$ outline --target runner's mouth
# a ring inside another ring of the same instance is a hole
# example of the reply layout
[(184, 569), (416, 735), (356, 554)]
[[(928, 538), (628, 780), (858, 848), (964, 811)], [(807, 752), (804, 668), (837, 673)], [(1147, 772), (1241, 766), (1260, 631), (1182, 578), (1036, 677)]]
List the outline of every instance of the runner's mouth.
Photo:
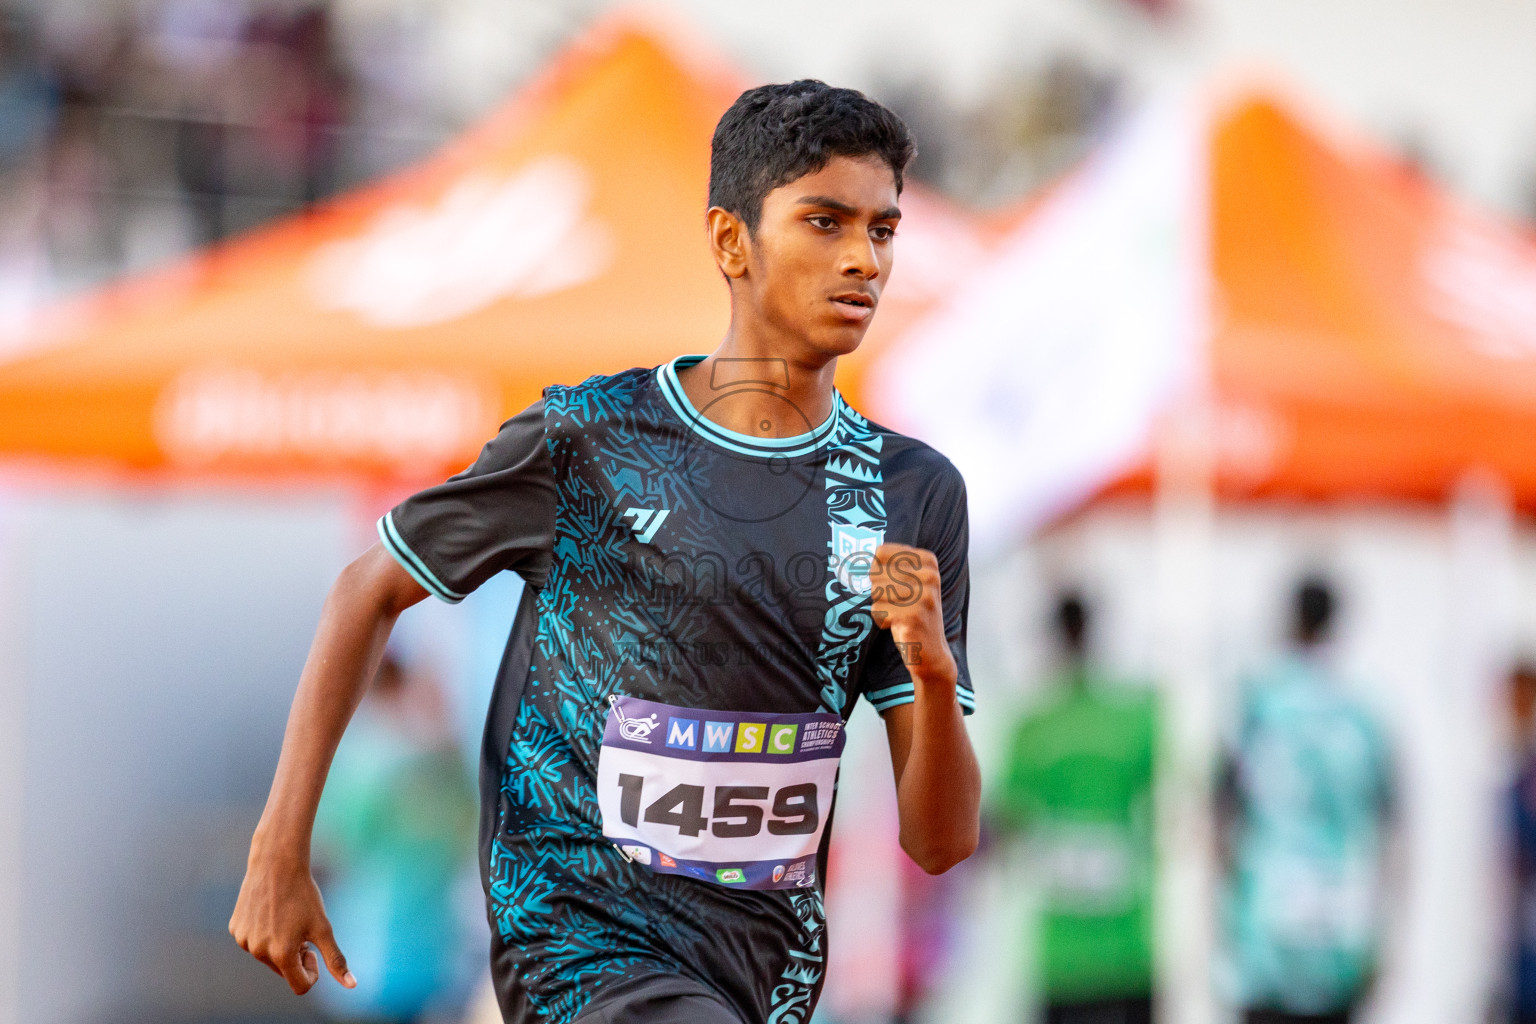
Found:
[(873, 296), (863, 293), (842, 293), (831, 298), (832, 303), (836, 306), (840, 315), (851, 321), (862, 321), (872, 314), (875, 304), (875, 300)]

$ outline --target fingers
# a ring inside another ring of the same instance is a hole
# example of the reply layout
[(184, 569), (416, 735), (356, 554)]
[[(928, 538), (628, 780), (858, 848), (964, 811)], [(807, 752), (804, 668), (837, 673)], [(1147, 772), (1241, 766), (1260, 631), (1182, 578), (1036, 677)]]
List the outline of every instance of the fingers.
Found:
[(274, 959), (263, 946), (251, 947), (245, 942), (241, 942), (241, 947), (251, 954), (257, 960), (282, 978), (283, 972)]
[(307, 945), (289, 946), (266, 946), (256, 942), (248, 950), (252, 956), (284, 979), (296, 995), (304, 995), (318, 979), (319, 972), (314, 960), (314, 954)]
[(242, 908), (238, 906), (228, 925), (229, 932), (235, 939), (240, 948), (248, 953), (275, 973), (282, 977), (283, 972), (265, 945), (252, 939), (247, 929), (242, 922)]
[(313, 936), (312, 941), (299, 939), (254, 938), (242, 925), (238, 913), (230, 921), (229, 930), (239, 946), (285, 980), (295, 994), (303, 995), (313, 987), (321, 975), (320, 961), (316, 954), (316, 946), (325, 961), (325, 967), (339, 983), (348, 988), (355, 988), (357, 984), (336, 941), (330, 925), (322, 914), (319, 920), (298, 933)]
[(924, 613), (938, 607), (941, 583), (936, 557), (928, 550), (901, 544), (886, 543), (876, 550), (871, 568), (871, 612), (879, 628), (889, 628), (891, 616), (913, 612)]
[(938, 575), (937, 558), (931, 551), (903, 544), (888, 543), (882, 545), (875, 551), (871, 574), (882, 574), (890, 577), (931, 575), (936, 579)]
[(348, 968), (346, 961), (336, 942), (330, 926), (326, 923), (316, 942), (325, 960), (327, 968), (335, 979), (346, 988), (356, 988), (356, 980)]
[(320, 976), (318, 961), (313, 949), (307, 942), (300, 945), (296, 951), (280, 962), (283, 967), (283, 975), (296, 995), (303, 995), (313, 986)]
[(295, 994), (304, 995), (318, 979), (319, 972), (314, 953), (307, 944), (283, 948), (255, 943), (248, 945), (242, 942), (242, 948), (246, 948), (251, 955), (285, 980)]

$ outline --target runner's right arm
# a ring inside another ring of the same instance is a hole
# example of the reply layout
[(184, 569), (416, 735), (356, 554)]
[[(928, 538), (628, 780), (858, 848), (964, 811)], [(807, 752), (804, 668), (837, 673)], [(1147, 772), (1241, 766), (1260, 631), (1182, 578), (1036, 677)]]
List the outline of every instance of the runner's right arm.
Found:
[(320, 977), (311, 944), (318, 948), (335, 979), (350, 989), (356, 984), (337, 945), (310, 869), (310, 839), (325, 779), (344, 730), (373, 679), (395, 621), (403, 610), (421, 601), (428, 593), (378, 542), (341, 572), (328, 597), (292, 704), (273, 784), (251, 844), (246, 875), (228, 929), (240, 946), (285, 979), (296, 994), (306, 993)]

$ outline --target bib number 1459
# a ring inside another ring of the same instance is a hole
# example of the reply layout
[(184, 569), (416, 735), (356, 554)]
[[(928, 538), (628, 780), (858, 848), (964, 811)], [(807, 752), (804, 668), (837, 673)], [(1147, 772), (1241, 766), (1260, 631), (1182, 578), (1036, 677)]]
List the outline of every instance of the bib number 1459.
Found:
[(631, 861), (658, 873), (674, 874), (740, 889), (800, 888), (816, 884), (820, 848), (831, 813), (843, 740), (843, 723), (837, 715), (819, 713), (791, 714), (688, 709), (628, 696), (616, 696), (606, 725), (595, 778), (603, 836)]
[(814, 835), (820, 826), (816, 784), (810, 783), (788, 785), (771, 792), (766, 786), (713, 785), (712, 800), (704, 785), (676, 784), (647, 803), (643, 776), (620, 772), (616, 778), (620, 793), (619, 815), (624, 824), (637, 829), (642, 819), (647, 823), (674, 827), (683, 835), (696, 838), (707, 830), (716, 837), (724, 839), (756, 837), (765, 829), (773, 836)]

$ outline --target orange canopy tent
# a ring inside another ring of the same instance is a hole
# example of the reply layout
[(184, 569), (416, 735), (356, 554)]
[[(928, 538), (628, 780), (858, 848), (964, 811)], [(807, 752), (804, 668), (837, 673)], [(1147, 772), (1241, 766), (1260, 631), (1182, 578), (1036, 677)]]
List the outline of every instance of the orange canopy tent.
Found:
[[(729, 296), (709, 257), (703, 226), (710, 139), (716, 119), (746, 83), (676, 31), (622, 16), (591, 29), (512, 102), (432, 159), (304, 215), (250, 234), (161, 272), (118, 285), (46, 316), (28, 353), (0, 367), (0, 458), (121, 472), (232, 475), (342, 474), (397, 481), (431, 480), (464, 467), (499, 422), (538, 397), (541, 387), (714, 348), (727, 325)], [(867, 345), (875, 349), (980, 251), (982, 228), (915, 188), (904, 199), (902, 272), (888, 291)], [(842, 378), (856, 388), (860, 352)]]
[[(1536, 509), (1536, 238), (1470, 210), (1371, 147), (1325, 133), (1269, 95), (1248, 92), (1210, 112), (1151, 112), (1023, 218), (984, 277), (900, 340), (879, 367), (871, 411), (928, 438), (953, 456), (968, 476), (1023, 477), (1022, 484), (972, 487), (973, 513), (1008, 534), (1040, 524), (1096, 493), (1146, 492), (1158, 421), (1192, 397), (1207, 406), (1219, 497), (1442, 499), (1470, 468), (1497, 473), (1525, 509)], [(977, 383), (975, 402), (946, 387), (942, 405), (922, 400), (940, 362), (968, 364), (974, 378), (1011, 378), (1009, 387)], [(1004, 407), (1005, 415), (955, 413), (956, 406)], [(1121, 251), (1151, 252), (1138, 262)]]
[[(1467, 210), (1419, 176), (1370, 149), (1346, 150), (1330, 146), (1273, 103), (1251, 100), (1220, 121), (1212, 137), (1212, 263), (1219, 316), (1212, 339), (1211, 368), (1217, 401), (1229, 410), (1218, 480), (1221, 493), (1231, 496), (1386, 496), (1438, 499), (1472, 466), (1497, 472), (1527, 508), (1536, 509), (1536, 238)], [(1268, 437), (1239, 437), (1246, 418)]]

